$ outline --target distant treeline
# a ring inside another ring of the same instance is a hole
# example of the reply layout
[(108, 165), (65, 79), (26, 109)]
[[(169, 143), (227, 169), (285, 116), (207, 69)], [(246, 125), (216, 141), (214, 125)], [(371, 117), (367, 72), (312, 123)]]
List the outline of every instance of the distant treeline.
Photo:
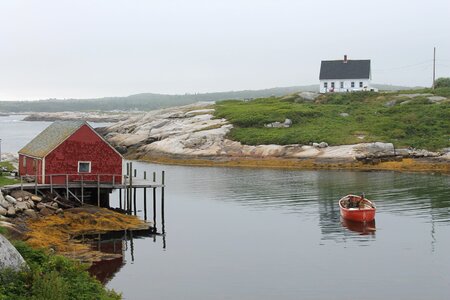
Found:
[[(246, 99), (261, 98), (273, 96), (281, 96), (302, 91), (318, 91), (318, 85), (312, 85), (308, 86), (303, 86), (283, 87), (259, 90), (250, 90), (195, 94), (173, 95), (146, 93), (138, 94), (125, 97), (109, 97), (89, 99), (54, 99), (31, 101), (0, 101), (0, 112), (18, 113), (23, 112), (50, 112), (73, 111), (111, 111), (115, 110), (126, 111), (135, 110), (144, 111), (190, 104), (200, 101), (215, 101), (233, 99), (237, 100), (242, 99)], [(376, 86), (380, 89), (406, 89), (403, 87), (385, 86)]]

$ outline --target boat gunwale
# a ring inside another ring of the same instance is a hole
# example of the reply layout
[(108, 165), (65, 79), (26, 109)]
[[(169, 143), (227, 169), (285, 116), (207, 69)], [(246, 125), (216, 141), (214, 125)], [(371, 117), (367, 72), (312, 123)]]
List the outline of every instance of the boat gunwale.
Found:
[(367, 202), (373, 207), (369, 208), (364, 208), (350, 209), (343, 206), (342, 203), (345, 199), (346, 201), (349, 196), (352, 197), (361, 197), (359, 196), (350, 194), (343, 197), (339, 200), (339, 207), (344, 210), (348, 212), (352, 212), (371, 211), (376, 211), (376, 207), (374, 203), (370, 200), (365, 198), (362, 200)]

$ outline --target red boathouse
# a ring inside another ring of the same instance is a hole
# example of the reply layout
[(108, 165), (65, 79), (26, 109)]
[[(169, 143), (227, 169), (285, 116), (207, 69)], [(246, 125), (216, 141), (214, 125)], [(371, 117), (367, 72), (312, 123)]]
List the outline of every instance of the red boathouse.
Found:
[(52, 124), (43, 131), (24, 147), (19, 152), (19, 172), (21, 176), (29, 176), (32, 178), (38, 178), (37, 182), (41, 184), (45, 183), (62, 184), (75, 181), (96, 181), (122, 183), (122, 163), (123, 157), (85, 121), (57, 121)]

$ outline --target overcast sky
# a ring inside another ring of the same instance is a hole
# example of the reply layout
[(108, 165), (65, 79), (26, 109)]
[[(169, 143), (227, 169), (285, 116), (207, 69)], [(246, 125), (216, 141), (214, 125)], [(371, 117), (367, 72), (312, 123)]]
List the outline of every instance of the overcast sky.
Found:
[(298, 0), (183, 0), (148, 0), (144, 1), (90, 0), (63, 1), (0, 0), (0, 100), (118, 96), (145, 92), (168, 93), (188, 93), (267, 88), (281, 86), (317, 84), (321, 59), (341, 59), (345, 53), (351, 59), (372, 59), (372, 82), (413, 86), (431, 84), (433, 46), (437, 47), (437, 76), (450, 76), (450, 0), (379, 0), (375, 1), (331, 0), (302, 1)]

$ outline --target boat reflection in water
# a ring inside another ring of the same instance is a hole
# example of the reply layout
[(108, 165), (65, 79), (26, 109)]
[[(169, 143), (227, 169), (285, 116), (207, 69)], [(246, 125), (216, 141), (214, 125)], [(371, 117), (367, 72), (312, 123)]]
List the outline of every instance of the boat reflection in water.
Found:
[(376, 228), (375, 224), (375, 220), (370, 221), (366, 222), (359, 222), (345, 219), (341, 217), (341, 225), (351, 231), (359, 233), (362, 235), (375, 235)]

